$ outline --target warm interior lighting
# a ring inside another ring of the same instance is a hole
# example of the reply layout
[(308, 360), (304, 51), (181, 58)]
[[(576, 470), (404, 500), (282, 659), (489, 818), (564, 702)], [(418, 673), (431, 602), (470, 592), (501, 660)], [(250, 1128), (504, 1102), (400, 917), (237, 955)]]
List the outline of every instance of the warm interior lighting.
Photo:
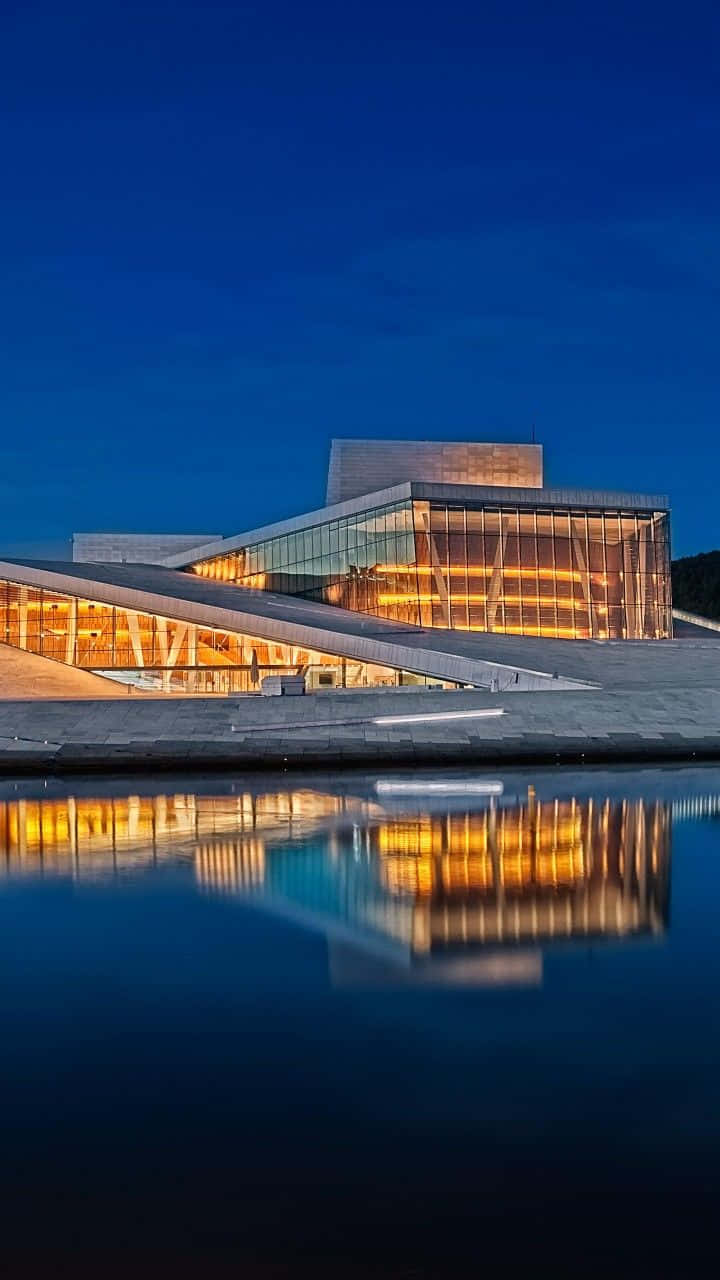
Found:
[[(257, 682), (251, 679), (251, 654), (255, 653), (260, 674), (307, 672), (309, 690), (326, 686), (352, 688), (398, 686), (407, 678), (400, 669), (376, 663), (357, 661), (291, 644), (270, 641), (254, 635), (205, 628), (174, 619), (68, 596), (61, 600), (43, 599), (42, 589), (2, 580), (0, 584), (0, 628), (6, 643), (71, 665), (109, 675), (117, 671), (140, 677), (144, 686), (170, 693), (227, 694), (254, 692)], [(440, 681), (444, 686), (455, 687), (453, 681)], [(34, 599), (22, 598), (32, 592)]]
[[(496, 624), (490, 629), (491, 633), (526, 635), (533, 635), (545, 638), (574, 638), (579, 639), (588, 638), (587, 628), (556, 627), (551, 624), (541, 627), (536, 627), (528, 625), (521, 626), (500, 625)], [(461, 623), (454, 623), (454, 629), (468, 632), (487, 633), (489, 628)]]
[[(572, 597), (534, 596), (503, 595), (498, 595), (496, 602), (499, 608), (501, 604), (518, 605), (543, 605), (560, 608), (570, 609), (574, 607), (587, 611), (588, 605), (583, 599)], [(436, 594), (396, 593), (379, 593), (378, 604), (382, 605), (414, 602), (436, 604), (442, 604), (441, 597)], [(454, 605), (460, 605), (464, 603), (477, 604), (487, 603), (490, 598), (487, 594), (478, 594), (464, 592), (452, 595), (450, 603)]]
[[(375, 572), (415, 574), (427, 576), (439, 573), (445, 576), (491, 576), (495, 573), (502, 576), (519, 578), (524, 577), (538, 577), (544, 580), (555, 580), (581, 582), (589, 576), (579, 571), (536, 567), (494, 567), (490, 565), (442, 565), (437, 568), (427, 565), (378, 564), (375, 568)], [(598, 578), (599, 574), (591, 573), (589, 577)]]

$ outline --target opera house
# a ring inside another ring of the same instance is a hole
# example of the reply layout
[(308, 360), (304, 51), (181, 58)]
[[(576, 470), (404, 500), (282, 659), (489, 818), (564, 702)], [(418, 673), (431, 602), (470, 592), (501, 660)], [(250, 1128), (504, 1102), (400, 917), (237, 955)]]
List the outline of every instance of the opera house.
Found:
[(269, 674), (303, 675), (307, 690), (429, 683), (446, 687), (497, 687), (498, 671), (511, 671), (519, 687), (534, 687), (557, 676), (554, 645), (543, 651), (538, 641), (657, 641), (672, 636), (668, 499), (662, 495), (545, 487), (540, 445), (334, 440), (331, 448), (326, 507), (233, 536), (75, 534), (72, 561), (0, 560), (0, 638), (8, 645), (149, 691), (201, 694), (254, 692)]

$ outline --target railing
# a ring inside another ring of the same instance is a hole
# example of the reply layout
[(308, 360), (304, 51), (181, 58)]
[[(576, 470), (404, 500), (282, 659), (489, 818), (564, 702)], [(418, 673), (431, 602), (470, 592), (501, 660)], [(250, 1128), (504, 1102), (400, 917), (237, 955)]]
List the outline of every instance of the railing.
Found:
[(720, 622), (716, 621), (678, 609), (674, 608), (672, 612), (674, 619), (705, 628), (713, 631), (720, 632)]

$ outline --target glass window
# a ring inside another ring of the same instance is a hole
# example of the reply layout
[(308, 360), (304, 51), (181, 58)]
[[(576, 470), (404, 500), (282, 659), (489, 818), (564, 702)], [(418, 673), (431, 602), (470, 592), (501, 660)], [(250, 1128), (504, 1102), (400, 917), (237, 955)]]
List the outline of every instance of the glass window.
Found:
[[(391, 505), (273, 540), (272, 546), (217, 558), (203, 565), (205, 574), (229, 581), (255, 567), (256, 579), (248, 578), (248, 585), (263, 585), (404, 621), (567, 637), (587, 635), (636, 636), (669, 633), (669, 550), (666, 513), (587, 510), (480, 507), (414, 501)], [(22, 624), (25, 643), (30, 635), (52, 645), (48, 623), (34, 629), (26, 608)], [(19, 629), (18, 613), (6, 607), (6, 630)], [(283, 572), (290, 563), (305, 567), (289, 576)], [(263, 580), (264, 553), (269, 552)]]

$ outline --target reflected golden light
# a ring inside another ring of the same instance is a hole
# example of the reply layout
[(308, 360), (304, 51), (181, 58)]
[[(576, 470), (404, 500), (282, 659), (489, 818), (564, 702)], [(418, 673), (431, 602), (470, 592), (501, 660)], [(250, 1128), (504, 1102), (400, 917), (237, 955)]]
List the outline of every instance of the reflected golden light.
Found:
[[(671, 810), (667, 804), (639, 800), (583, 799), (541, 800), (531, 788), (525, 803), (488, 800), (488, 807), (434, 812), (412, 811), (388, 812), (374, 801), (306, 789), (211, 796), (180, 793), (107, 798), (17, 799), (0, 803), (0, 864), (7, 875), (60, 875), (74, 878), (110, 877), (178, 858), (191, 864), (197, 884), (204, 892), (257, 894), (270, 907), (295, 902), (321, 914), (340, 911), (345, 923), (361, 930), (370, 928), (425, 954), (437, 947), (547, 938), (662, 930), (667, 906)], [(689, 803), (687, 814), (711, 812), (708, 801)]]

